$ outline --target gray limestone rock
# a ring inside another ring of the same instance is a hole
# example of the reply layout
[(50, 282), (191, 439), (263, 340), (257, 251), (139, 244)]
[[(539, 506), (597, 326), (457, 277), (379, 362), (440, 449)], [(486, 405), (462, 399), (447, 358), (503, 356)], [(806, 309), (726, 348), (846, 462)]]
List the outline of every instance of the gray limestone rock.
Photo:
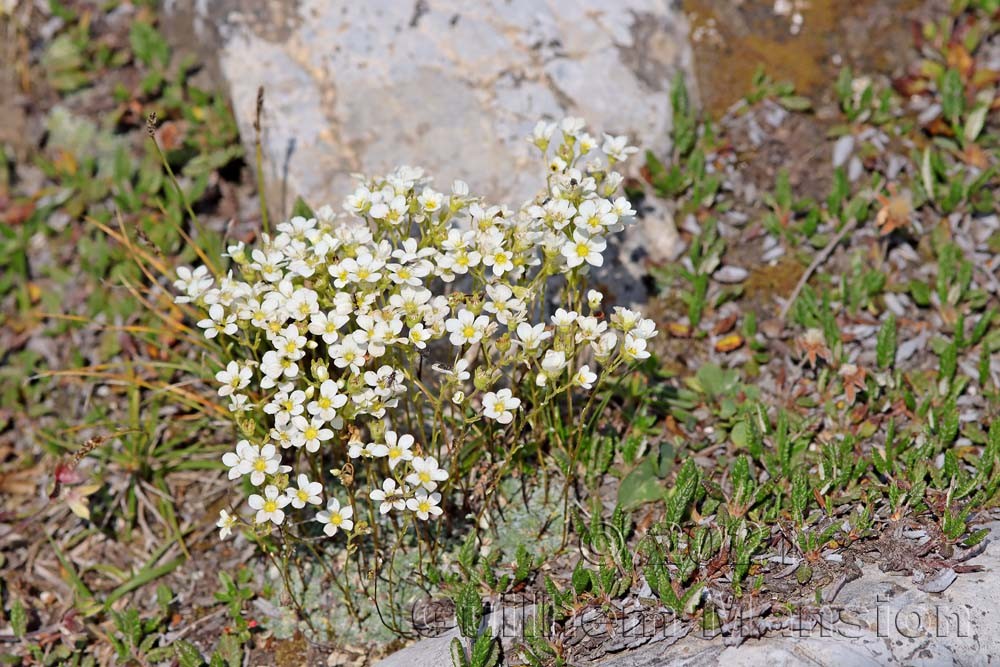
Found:
[[(543, 168), (525, 138), (538, 120), (580, 115), (594, 133), (628, 134), (634, 144), (663, 153), (668, 147), (671, 118), (669, 84), (677, 72), (692, 72), (686, 21), (678, 3), (670, 0), (485, 0), (477, 3), (458, 0), (368, 0), (359, 3), (346, 0), (167, 0), (167, 33), (176, 43), (199, 50), (229, 93), (244, 140), (253, 144), (257, 89), (264, 85), (263, 150), (270, 205), (276, 214), (287, 214), (298, 194), (313, 206), (331, 202), (336, 208), (353, 187), (351, 173), (381, 174), (402, 163), (423, 167), (445, 190), (456, 177), (468, 182), (473, 192), (516, 208), (543, 185)], [(657, 261), (674, 253), (676, 234), (669, 215), (652, 217), (625, 245), (654, 248)], [(626, 259), (625, 275), (606, 278), (639, 280), (642, 264)]]

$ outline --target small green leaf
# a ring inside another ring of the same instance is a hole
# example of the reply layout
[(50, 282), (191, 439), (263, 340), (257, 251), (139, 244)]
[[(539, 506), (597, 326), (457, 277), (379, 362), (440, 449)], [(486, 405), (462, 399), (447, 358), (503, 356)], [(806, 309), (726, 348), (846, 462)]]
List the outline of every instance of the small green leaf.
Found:
[(778, 98), (779, 104), (785, 108), (792, 111), (804, 111), (809, 110), (812, 106), (811, 100), (805, 96), (797, 95), (789, 95)]
[(691, 502), (694, 498), (700, 479), (700, 471), (693, 459), (688, 458), (677, 475), (673, 490), (668, 500), (665, 520), (668, 525), (678, 524), (683, 518)]
[(897, 346), (897, 329), (895, 315), (890, 313), (883, 324), (878, 333), (876, 349), (877, 355), (877, 363), (880, 368), (887, 369), (891, 367), (894, 363)]
[(453, 667), (468, 667), (470, 663), (460, 639), (456, 637), (451, 640), (450, 647)]
[(201, 667), (204, 663), (203, 657), (199, 650), (190, 642), (183, 640), (179, 640), (171, 644), (180, 666), (181, 667)]
[(292, 212), (292, 217), (301, 217), (309, 219), (314, 218), (315, 214), (311, 207), (307, 204), (301, 196), (295, 198), (296, 199), (293, 205)]
[(461, 588), (455, 601), (456, 605), (456, 618), (461, 634), (469, 639), (477, 636), (483, 613), (482, 601), (475, 585), (470, 582)]
[(137, 58), (147, 67), (159, 66), (164, 67), (168, 65), (170, 59), (168, 43), (152, 24), (140, 21), (132, 24), (129, 35), (131, 47)]
[(22, 603), (19, 599), (15, 599), (10, 609), (10, 621), (13, 632), (17, 638), (21, 638), (25, 636), (27, 628), (27, 615), (24, 607)]

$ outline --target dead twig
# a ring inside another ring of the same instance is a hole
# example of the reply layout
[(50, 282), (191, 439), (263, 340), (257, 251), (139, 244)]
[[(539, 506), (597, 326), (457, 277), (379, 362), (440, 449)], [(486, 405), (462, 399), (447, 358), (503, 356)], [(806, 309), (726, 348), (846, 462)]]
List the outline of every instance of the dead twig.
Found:
[(851, 219), (846, 223), (837, 234), (817, 256), (802, 275), (789, 297), (786, 301), (781, 310), (779, 317), (782, 322), (786, 320), (788, 312), (807, 282), (811, 276), (828, 258), (835, 248), (845, 237), (850, 232), (856, 227), (858, 223), (857, 219)]

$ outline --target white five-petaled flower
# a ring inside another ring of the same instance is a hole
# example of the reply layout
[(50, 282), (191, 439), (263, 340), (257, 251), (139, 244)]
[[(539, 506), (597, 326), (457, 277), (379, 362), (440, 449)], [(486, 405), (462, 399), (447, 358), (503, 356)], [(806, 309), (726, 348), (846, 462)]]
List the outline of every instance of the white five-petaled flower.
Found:
[(354, 523), (352, 519), (353, 515), (353, 508), (349, 505), (341, 507), (339, 500), (336, 498), (329, 498), (326, 509), (317, 513), (316, 520), (325, 525), (323, 531), (328, 536), (333, 536), (340, 530), (349, 531), (353, 529)]
[(260, 447), (248, 445), (244, 449), (244, 457), (248, 464), (248, 471), (251, 482), (254, 486), (259, 486), (264, 483), (267, 475), (275, 475), (279, 470), (281, 458), (273, 444), (268, 443)]
[(413, 472), (406, 477), (406, 483), (414, 487), (421, 486), (429, 491), (434, 491), (437, 487), (437, 482), (443, 481), (448, 478), (448, 472), (438, 467), (438, 461), (433, 457), (429, 457), (425, 458), (420, 456), (412, 458), (411, 465)]
[(390, 510), (394, 509), (398, 511), (406, 508), (406, 500), (403, 495), (408, 492), (408, 488), (404, 484), (400, 489), (394, 479), (390, 478), (386, 478), (382, 484), (381, 489), (372, 490), (369, 495), (370, 499), (380, 502), (379, 510), (381, 514), (387, 514)]
[(585, 263), (600, 267), (603, 263), (603, 257), (602, 253), (606, 247), (606, 242), (598, 236), (590, 236), (576, 229), (573, 234), (573, 240), (565, 243), (561, 250), (561, 254), (565, 257), (567, 265), (572, 269)]
[(386, 457), (387, 455), (390, 469), (395, 469), (396, 465), (401, 461), (410, 461), (414, 458), (411, 449), (414, 443), (414, 437), (409, 434), (404, 434), (400, 436), (394, 431), (389, 430), (385, 434)]
[(297, 480), (297, 488), (289, 487), (285, 490), (287, 495), (290, 499), (292, 506), (297, 509), (303, 508), (307, 504), (320, 505), (323, 488), (322, 482), (310, 482), (307, 475), (303, 474), (299, 474)]
[(588, 365), (582, 365), (573, 376), (573, 382), (575, 385), (587, 390), (592, 389), (594, 383), (597, 379), (597, 375), (591, 371)]
[(291, 423), (295, 431), (291, 437), (292, 445), (298, 447), (305, 447), (306, 451), (312, 453), (318, 451), (322, 443), (332, 438), (334, 434), (331, 429), (324, 428), (325, 422), (316, 416), (310, 420), (301, 415), (292, 418)]
[(533, 325), (527, 322), (522, 322), (517, 326), (516, 331), (517, 336), (523, 348), (527, 351), (534, 351), (538, 349), (543, 342), (552, 336), (551, 332), (545, 330), (544, 322)]
[(209, 318), (202, 319), (196, 324), (205, 330), (205, 336), (210, 339), (215, 337), (222, 333), (229, 335), (235, 334), (238, 329), (236, 322), (237, 317), (236, 314), (227, 314), (224, 307), (220, 303), (216, 303), (210, 306), (209, 313)]
[(435, 492), (431, 493), (423, 489), (419, 489), (415, 492), (414, 496), (406, 501), (406, 508), (415, 513), (419, 520), (427, 520), (432, 516), (439, 516), (444, 512), (439, 506), (441, 499), (441, 495)]
[(228, 477), (231, 480), (237, 479), (242, 476), (250, 473), (252, 469), (251, 457), (255, 455), (256, 448), (253, 448), (247, 440), (242, 440), (237, 443), (236, 452), (228, 452), (223, 455), (222, 460), (224, 464), (229, 468)]
[(627, 360), (642, 360), (650, 357), (650, 353), (646, 350), (647, 342), (644, 338), (637, 338), (630, 334), (626, 334), (622, 349), (622, 356)]
[(177, 297), (176, 302), (181, 303), (188, 303), (199, 298), (210, 289), (214, 281), (206, 266), (199, 266), (192, 271), (189, 267), (177, 267), (177, 273), (178, 279), (174, 282), (174, 286), (178, 291), (183, 293), (182, 296)]
[(252, 370), (247, 366), (242, 366), (236, 361), (230, 361), (225, 369), (216, 373), (215, 379), (222, 385), (218, 390), (218, 395), (223, 397), (228, 396), (239, 390), (244, 388), (249, 384), (252, 374)]
[(496, 420), (500, 424), (510, 424), (513, 419), (513, 411), (517, 410), (521, 403), (520, 399), (512, 396), (512, 391), (508, 388), (504, 388), (495, 393), (490, 391), (484, 395), (482, 402), (485, 417)]
[(262, 524), (269, 521), (279, 526), (284, 522), (285, 514), (283, 508), (292, 501), (288, 496), (280, 494), (279, 489), (274, 485), (267, 485), (264, 490), (264, 495), (253, 494), (249, 497), (248, 502), (251, 508), (256, 510), (255, 523)]
[(449, 339), (452, 345), (459, 346), (478, 342), (482, 339), (489, 324), (489, 318), (483, 314), (477, 317), (470, 311), (463, 309), (458, 312), (457, 316), (446, 321), (445, 328), (450, 334)]
[(325, 422), (333, 422), (334, 428), (340, 428), (343, 421), (337, 418), (337, 411), (347, 403), (348, 398), (346, 394), (340, 393), (338, 384), (333, 380), (327, 379), (320, 386), (318, 396), (308, 404), (307, 411), (315, 417)]
[(238, 517), (230, 514), (225, 509), (221, 509), (219, 515), (219, 519), (215, 525), (220, 529), (219, 531), (220, 539), (225, 540), (231, 533), (233, 528), (238, 521)]

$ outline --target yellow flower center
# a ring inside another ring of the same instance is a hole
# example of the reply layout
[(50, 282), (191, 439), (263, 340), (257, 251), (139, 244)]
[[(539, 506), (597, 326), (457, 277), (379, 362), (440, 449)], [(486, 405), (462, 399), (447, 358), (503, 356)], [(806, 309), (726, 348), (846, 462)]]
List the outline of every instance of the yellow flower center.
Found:
[(318, 399), (317, 403), (321, 409), (327, 409), (331, 407), (332, 403), (330, 399), (324, 396), (323, 396)]
[(431, 506), (428, 501), (425, 500), (418, 503), (418, 511), (422, 513), (428, 513)]
[(421, 471), (418, 475), (419, 478), (422, 483), (426, 483), (431, 481), (431, 477), (430, 477), (429, 473), (425, 472), (426, 471)]
[(276, 501), (272, 500), (266, 500), (263, 505), (263, 509), (265, 512), (272, 513), (278, 509)]
[(318, 429), (314, 427), (310, 426), (305, 430), (304, 435), (307, 440), (311, 440), (317, 438), (318, 434)]
[(299, 500), (303, 502), (307, 502), (309, 497), (308, 492), (300, 488), (297, 492), (297, 496)]
[(257, 458), (254, 464), (254, 468), (256, 471), (265, 472), (267, 463), (265, 459), (261, 458)]
[(297, 352), (297, 347), (294, 341), (288, 341), (285, 346), (286, 353), (291, 354)]
[(388, 455), (390, 459), (400, 458), (402, 451), (399, 447), (393, 447), (389, 449)]
[(359, 268), (357, 272), (358, 279), (363, 280), (367, 279), (370, 275), (370, 270), (363, 268)]
[(336, 526), (342, 525), (343, 520), (342, 516), (338, 513), (336, 513), (331, 515), (330, 519), (330, 523)]
[(579, 257), (583, 258), (587, 257), (590, 253), (590, 249), (588, 245), (583, 243), (579, 243), (581, 244), (577, 244), (576, 252)]
[(470, 325), (466, 325), (462, 330), (463, 337), (468, 338), (472, 338), (476, 332), (474, 327)]

